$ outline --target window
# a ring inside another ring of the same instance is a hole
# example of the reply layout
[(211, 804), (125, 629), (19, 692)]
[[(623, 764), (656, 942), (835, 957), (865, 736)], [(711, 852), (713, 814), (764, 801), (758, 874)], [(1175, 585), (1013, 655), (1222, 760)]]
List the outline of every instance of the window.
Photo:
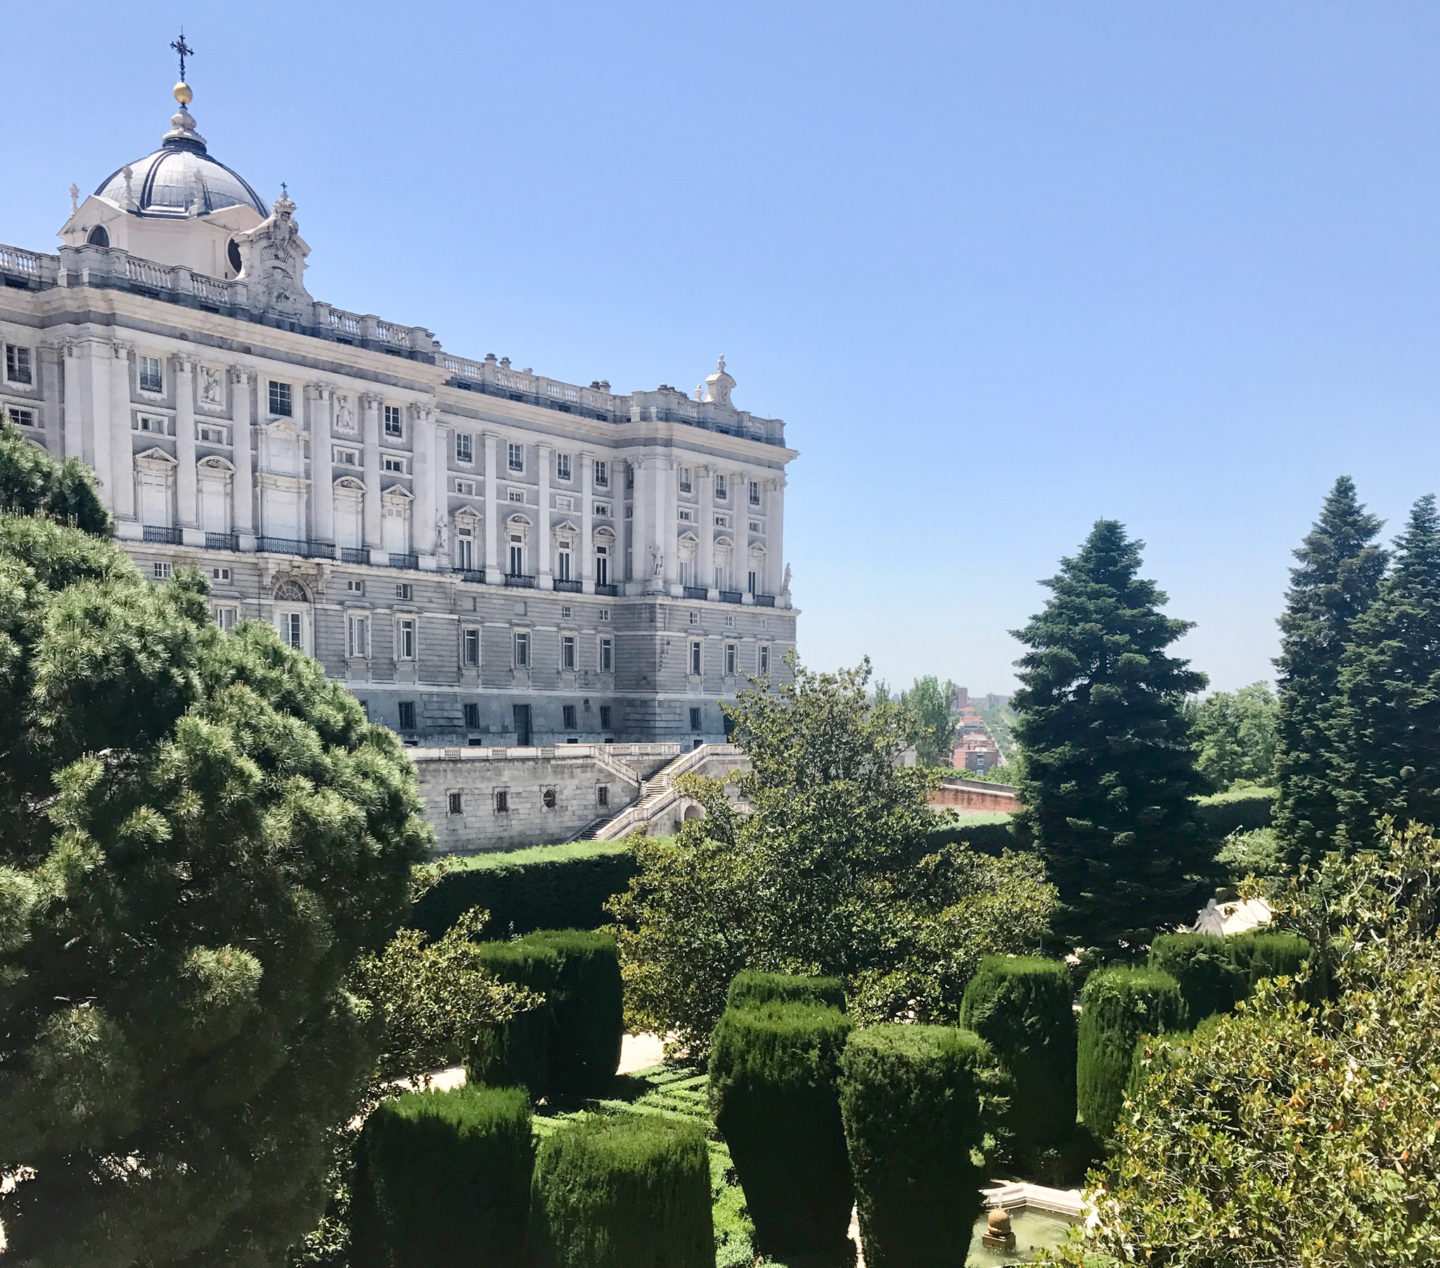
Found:
[(407, 474), (407, 461), (402, 457), (386, 455), (382, 459), (383, 471), (391, 473)]
[(625, 468), (625, 490), (633, 490), (634, 486), (634, 466), (628, 463)]
[(757, 520), (750, 520), (748, 523), (748, 530), (753, 533), (759, 533), (763, 531), (761, 522)]
[(701, 730), (701, 710), (698, 706), (689, 708), (690, 728), (693, 732)]
[(716, 474), (714, 478), (714, 493), (717, 500), (726, 500), (728, 495), (727, 477), (723, 474)]
[(609, 503), (595, 502), (592, 507), (592, 514), (597, 517), (604, 518), (610, 518), (612, 515), (612, 508)]
[(410, 601), (413, 597), (413, 587), (411, 583), (397, 583), (395, 587), (395, 598), (399, 600)]
[(597, 618), (600, 622), (609, 622), (611, 618), (610, 609), (606, 607), (598, 609)]
[(524, 576), (524, 539), (522, 534), (511, 534), (509, 540), (509, 574), (513, 576)]
[(601, 705), (599, 709), (599, 719), (601, 729), (607, 731), (611, 729), (612, 710), (610, 705)]
[(514, 634), (514, 667), (519, 668), (528, 668), (530, 656), (530, 636), (528, 632), (517, 630)]
[(594, 484), (598, 487), (609, 487), (609, 465), (607, 461), (597, 459), (594, 463)]
[(290, 417), (293, 410), (291, 384), (270, 379), (268, 386), (268, 396), (269, 412), (274, 416)]
[(552, 810), (556, 808), (557, 802), (557, 796), (555, 788), (545, 788), (542, 793), (542, 804), (545, 809)]
[(448, 805), (448, 814), (453, 815), (463, 815), (463, 794), (459, 791), (450, 791), (447, 793)]
[(513, 488), (509, 488), (507, 491), (508, 502), (514, 504), (524, 504), (525, 500), (525, 494), (523, 489)]
[(758, 572), (751, 568), (748, 572), (748, 590), (753, 595), (759, 593), (758, 586)]
[(171, 578), (173, 574), (173, 565), (169, 562), (157, 562), (152, 563), (152, 577), (156, 580), (167, 580)]
[(564, 581), (570, 581), (572, 577), (572, 544), (567, 540), (557, 543), (556, 564), (555, 578)]
[(508, 796), (508, 790), (496, 790), (494, 794), (494, 804), (496, 813), (508, 813), (509, 809)]
[(507, 463), (509, 471), (518, 472), (524, 472), (524, 447), (522, 443), (507, 442)]
[(414, 731), (416, 727), (416, 707), (414, 701), (399, 701), (398, 706), (399, 729), (403, 731)]
[(555, 458), (556, 476), (557, 480), (567, 481), (571, 480), (571, 458), (569, 454), (557, 452)]
[(141, 391), (153, 393), (159, 393), (163, 391), (163, 372), (160, 358), (141, 354), (137, 359), (138, 373), (138, 383)]
[(468, 526), (457, 527), (455, 544), (456, 554), (456, 566), (463, 571), (470, 571), (474, 570), (475, 550), (475, 538), (474, 529)]
[(561, 637), (561, 669), (571, 671), (576, 670), (576, 637), (572, 634), (566, 634)]
[(678, 516), (679, 522), (686, 523), (693, 522), (693, 513), (689, 508), (681, 507), (678, 511)]
[(690, 675), (695, 676), (700, 676), (702, 672), (702, 643), (699, 639), (690, 641)]
[(154, 415), (138, 414), (135, 418), (132, 430), (144, 433), (163, 435), (173, 434), (173, 422), (168, 418)]
[(359, 452), (354, 449), (335, 447), (332, 452), (333, 462), (339, 465), (345, 465), (356, 467), (361, 465)]
[(211, 572), (213, 581), (229, 582), (231, 579), (231, 569), (228, 567), (212, 567)]
[(7, 406), (10, 417), (15, 424), (20, 427), (34, 428), (38, 425), (35, 411), (31, 409), (24, 409), (11, 406)]
[(480, 663), (480, 631), (474, 627), (462, 630), (462, 665), (466, 667), (478, 667)]
[(727, 614), (724, 619), (724, 624), (725, 628), (734, 628), (735, 624), (735, 619), (733, 614)]
[(347, 593), (357, 595), (363, 595), (365, 592), (365, 581), (362, 579), (349, 579), (346, 583), (346, 589)]
[(594, 563), (597, 585), (609, 585), (608, 572), (609, 555), (607, 546), (597, 545), (595, 549), (595, 559)]
[(284, 612), (279, 615), (279, 626), (282, 642), (293, 649), (303, 650), (303, 622), (300, 612)]
[(688, 466), (680, 466), (678, 474), (678, 487), (680, 492), (685, 493), (689, 493), (693, 491), (693, 469)]
[(573, 616), (573, 607), (567, 604), (562, 606), (561, 613), (562, 619), (571, 619)]
[(350, 659), (367, 659), (369, 655), (370, 631), (369, 616), (351, 616), (347, 617), (347, 654)]
[(228, 429), (222, 426), (202, 425), (198, 427), (198, 438), (201, 443), (220, 445), (229, 445)]
[(577, 710), (575, 704), (566, 704), (562, 706), (563, 724), (564, 730), (573, 731), (577, 729)]
[[(598, 785), (596, 789), (596, 805), (600, 808), (607, 808), (609, 805), (609, 788), (605, 785)], [(608, 707), (602, 707), (602, 711), (608, 711)]]
[(28, 385), (33, 383), (33, 364), (32, 349), (7, 343), (5, 350), (5, 378), (9, 382)]
[(404, 433), (402, 407), (393, 405), (384, 405), (383, 410), (383, 434), (390, 437), (403, 437)]
[(750, 481), (748, 499), (750, 505), (755, 506), (759, 506), (761, 502), (759, 482), (754, 481)]
[(759, 673), (762, 675), (768, 674), (770, 667), (770, 648), (768, 644), (761, 643), (759, 647)]
[(230, 632), (238, 622), (239, 616), (239, 610), (237, 606), (231, 605), (217, 605), (214, 610), (215, 620), (220, 629), (225, 632)]
[(698, 624), (699, 620), (699, 613), (695, 611), (691, 611), (687, 613), (688, 620), (688, 624), (693, 625)]
[(714, 526), (718, 528), (729, 528), (730, 524), (730, 517), (725, 514), (716, 514), (714, 517)]
[(416, 620), (412, 618), (402, 618), (397, 621), (396, 632), (396, 659), (400, 661), (412, 661), (416, 659)]
[(478, 703), (465, 703), (463, 707), (465, 728), (469, 730), (478, 730), (480, 726), (480, 713)]
[(455, 437), (455, 456), (457, 461), (468, 464), (473, 462), (473, 439), (471, 434), (456, 432)]
[(736, 643), (727, 643), (725, 647), (725, 672), (727, 676), (734, 676), (737, 670), (737, 658), (738, 652)]
[(613, 672), (613, 639), (607, 636), (599, 638), (599, 667), (601, 672)]
[(557, 495), (554, 500), (555, 510), (568, 512), (574, 510), (574, 499), (568, 496), (563, 496)]
[(454, 484), (455, 492), (460, 495), (471, 496), (475, 496), (476, 486), (474, 481), (457, 479)]

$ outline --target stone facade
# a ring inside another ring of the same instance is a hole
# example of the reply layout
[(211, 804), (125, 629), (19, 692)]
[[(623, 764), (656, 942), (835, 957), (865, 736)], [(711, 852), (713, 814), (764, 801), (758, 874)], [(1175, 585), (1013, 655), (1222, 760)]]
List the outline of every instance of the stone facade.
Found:
[(476, 361), (445, 354), (430, 331), (336, 309), (309, 296), (303, 280), (308, 252), (286, 193), (267, 209), (245, 182), (211, 158), (188, 110), (188, 88), (159, 151), (119, 170), (82, 203), (76, 195), (55, 256), (0, 245), (0, 402), (39, 446), (94, 467), (121, 540), (145, 573), (160, 580), (180, 565), (197, 565), (210, 581), (217, 621), (272, 621), (287, 641), (313, 654), (381, 720), (414, 743), (463, 745), (718, 740), (725, 734), (719, 706), (756, 674), (780, 675), (796, 629), (783, 550), (786, 449), (783, 424), (736, 408), (724, 359), (691, 397), (669, 386), (623, 395), (539, 376), (492, 355)]

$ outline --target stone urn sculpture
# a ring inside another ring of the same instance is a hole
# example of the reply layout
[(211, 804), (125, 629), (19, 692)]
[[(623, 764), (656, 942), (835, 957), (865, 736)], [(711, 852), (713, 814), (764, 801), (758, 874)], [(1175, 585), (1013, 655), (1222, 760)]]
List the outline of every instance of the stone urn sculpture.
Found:
[(986, 1231), (982, 1235), (982, 1244), (988, 1248), (1002, 1250), (1013, 1250), (1016, 1245), (1016, 1238), (1012, 1228), (1011, 1216), (1004, 1208), (996, 1207), (989, 1212)]

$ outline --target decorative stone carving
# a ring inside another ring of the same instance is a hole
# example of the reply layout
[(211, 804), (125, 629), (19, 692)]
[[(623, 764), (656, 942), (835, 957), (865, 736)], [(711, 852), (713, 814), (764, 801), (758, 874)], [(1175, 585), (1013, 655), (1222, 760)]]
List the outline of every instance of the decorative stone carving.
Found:
[(295, 205), (283, 190), (274, 204), (271, 216), (253, 229), (236, 235), (235, 242), (241, 258), (241, 269), (235, 281), (244, 286), (249, 307), (297, 319), (311, 317), (314, 301), (305, 288), (303, 278), (309, 247), (299, 235), (294, 215)]
[(221, 369), (201, 364), (199, 368), (199, 400), (201, 405), (213, 408), (223, 408), (225, 397), (224, 383)]
[(730, 397), (737, 381), (726, 372), (726, 360), (722, 354), (718, 359), (716, 371), (705, 379), (706, 392), (703, 400), (711, 403), (733, 408)]
[(355, 433), (355, 415), (353, 402), (349, 395), (337, 393), (335, 398), (334, 421), (335, 430), (344, 433)]

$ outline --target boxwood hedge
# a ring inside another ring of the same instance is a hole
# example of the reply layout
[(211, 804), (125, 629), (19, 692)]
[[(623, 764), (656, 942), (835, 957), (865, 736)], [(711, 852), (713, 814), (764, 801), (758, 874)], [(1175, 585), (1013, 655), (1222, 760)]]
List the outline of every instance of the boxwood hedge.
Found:
[(1179, 985), (1170, 974), (1148, 967), (1110, 967), (1093, 972), (1084, 985), (1078, 1031), (1077, 1095), (1079, 1114), (1098, 1143), (1108, 1141), (1120, 1113), (1137, 1041), (1144, 1035), (1159, 1035), (1184, 1027), (1185, 1011)]
[(1227, 939), (1221, 936), (1190, 933), (1176, 933), (1157, 936), (1151, 946), (1148, 961), (1151, 967), (1171, 975), (1178, 983), (1186, 1008), (1186, 1024), (1192, 1026), (1209, 1016), (1231, 1010), (1239, 996), (1235, 962)]
[(843, 1010), (845, 1005), (843, 984), (838, 978), (769, 973), (756, 970), (743, 970), (732, 979), (727, 995), (727, 1007), (754, 1006), (772, 1002), (801, 1002), (821, 1004)]
[(520, 941), (522, 946), (550, 949), (557, 959), (549, 997), (555, 1019), (549, 1051), (548, 1092), (555, 1095), (599, 1096), (608, 1092), (619, 1065), (624, 1030), (622, 981), (617, 946), (613, 937), (605, 933), (579, 930), (552, 930), (533, 933)]
[(501, 1023), (482, 1025), (474, 1036), (464, 1062), (468, 1081), (494, 1086), (525, 1085), (537, 1099), (549, 1090), (549, 1064), (555, 1013), (549, 1002), (558, 975), (559, 957), (554, 948), (537, 943), (518, 941), (480, 943), (473, 948), (477, 962), (503, 981), (522, 985), (546, 997), (547, 1002)]

